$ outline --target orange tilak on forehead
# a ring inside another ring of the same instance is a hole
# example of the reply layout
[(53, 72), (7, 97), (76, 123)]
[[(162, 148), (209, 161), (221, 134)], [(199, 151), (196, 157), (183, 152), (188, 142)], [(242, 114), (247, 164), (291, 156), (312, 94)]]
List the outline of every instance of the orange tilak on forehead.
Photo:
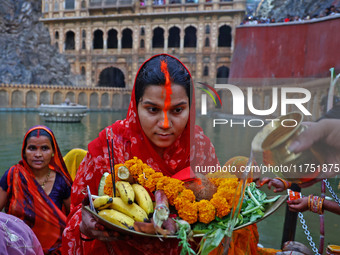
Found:
[(169, 122), (167, 114), (167, 112), (170, 106), (171, 102), (171, 96), (172, 92), (171, 85), (170, 76), (168, 71), (167, 62), (163, 60), (161, 62), (161, 70), (165, 77), (165, 82), (164, 86), (165, 92), (165, 98), (163, 111), (164, 113), (164, 121), (163, 126), (164, 128), (168, 128), (169, 126)]

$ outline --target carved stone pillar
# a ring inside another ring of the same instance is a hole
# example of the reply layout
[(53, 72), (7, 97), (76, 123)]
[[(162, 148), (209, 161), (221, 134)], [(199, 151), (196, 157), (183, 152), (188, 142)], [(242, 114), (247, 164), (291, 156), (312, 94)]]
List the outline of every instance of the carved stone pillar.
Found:
[(180, 53), (183, 53), (184, 49), (184, 38), (185, 34), (184, 29), (182, 26), (180, 33)]

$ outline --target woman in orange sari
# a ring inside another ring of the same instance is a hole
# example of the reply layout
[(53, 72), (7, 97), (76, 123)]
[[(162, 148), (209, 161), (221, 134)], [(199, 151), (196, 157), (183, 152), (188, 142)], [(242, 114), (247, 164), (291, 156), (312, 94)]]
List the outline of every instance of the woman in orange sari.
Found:
[(186, 170), (191, 166), (214, 166), (219, 165), (214, 148), (208, 137), (204, 135), (202, 129), (195, 125), (195, 105), (193, 84), (191, 76), (188, 70), (178, 59), (166, 54), (161, 54), (152, 57), (141, 66), (137, 74), (126, 119), (116, 122), (102, 131), (97, 138), (88, 145), (88, 152), (79, 168), (72, 188), (71, 203), (71, 215), (63, 235), (63, 254), (93, 254), (99, 252), (103, 254), (131, 254), (135, 255), (166, 254), (180, 254), (179, 240), (171, 238), (161, 241), (157, 238), (134, 236), (126, 236), (106, 229), (95, 220), (86, 210), (82, 209), (84, 198), (84, 191), (88, 185), (92, 194), (98, 194), (98, 186), (103, 173), (110, 172), (110, 166), (106, 132), (113, 133), (112, 142), (114, 162), (115, 164), (122, 163), (136, 156), (155, 170), (161, 172), (167, 176), (186, 174)]
[(45, 254), (60, 254), (61, 242), (61, 238), (66, 222), (66, 216), (63, 210), (63, 206), (66, 213), (69, 213), (70, 204), (71, 178), (68, 173), (54, 135), (52, 131), (44, 126), (35, 126), (28, 130), (24, 138), (22, 149), (22, 160), (5, 172), (0, 181), (0, 211), (5, 207), (6, 213), (11, 214), (23, 220), (29, 226), (30, 226), (40, 242)]

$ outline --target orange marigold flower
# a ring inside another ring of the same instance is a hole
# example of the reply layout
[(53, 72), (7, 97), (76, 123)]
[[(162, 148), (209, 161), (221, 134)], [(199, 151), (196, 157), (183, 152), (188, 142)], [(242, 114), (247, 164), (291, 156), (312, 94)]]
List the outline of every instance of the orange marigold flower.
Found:
[(223, 178), (209, 178), (209, 179), (215, 186), (219, 186), (221, 182), (222, 180), (223, 182)]
[(156, 189), (158, 190), (161, 189), (159, 190), (164, 190), (164, 186), (168, 185), (170, 182), (171, 177), (165, 176), (164, 176), (160, 178), (159, 179), (156, 185)]
[(216, 216), (220, 218), (221, 218), (229, 214), (230, 212), (231, 206), (226, 199), (226, 198), (219, 196), (219, 194), (217, 193), (215, 193), (210, 201), (212, 205), (216, 208)]
[(173, 205), (175, 206), (176, 210), (179, 210), (179, 208), (183, 207), (185, 203), (191, 202), (189, 203), (195, 202), (196, 198), (192, 190), (188, 189), (183, 189), (183, 190), (174, 200)]
[(196, 223), (198, 218), (197, 203), (195, 202), (192, 203), (188, 202), (178, 210), (178, 213), (179, 217), (186, 221), (190, 224)]
[(138, 182), (140, 183), (140, 184), (146, 187), (152, 192), (156, 190), (156, 185), (159, 180), (159, 179), (163, 177), (163, 174), (160, 172), (155, 172), (154, 174), (150, 175), (148, 179), (145, 179), (143, 174), (139, 176), (138, 180), (143, 180)]
[(213, 220), (215, 219), (216, 210), (214, 206), (210, 201), (206, 200), (202, 200), (197, 203), (198, 207), (199, 218), (198, 218), (200, 222), (208, 224), (209, 223)]
[(192, 202), (196, 200), (196, 198), (193, 191), (189, 189), (186, 189), (182, 191), (179, 195), (181, 198), (189, 201)]
[(227, 179), (222, 179), (219, 184), (219, 187), (227, 187), (232, 189), (236, 189), (238, 185), (238, 179), (236, 178), (225, 178)]
[(182, 181), (180, 181), (176, 179), (171, 179), (173, 180), (170, 180), (169, 184), (168, 184), (163, 187), (164, 189), (165, 194), (167, 197), (170, 205), (174, 205), (174, 201), (177, 197), (180, 192), (181, 192), (185, 189)]
[(113, 197), (113, 187), (111, 175), (110, 173), (106, 178), (105, 181), (104, 190), (104, 194), (109, 195), (111, 197)]
[(137, 179), (137, 182), (143, 186), (145, 186), (147, 181), (148, 180), (150, 179), (152, 175), (156, 173), (153, 169), (149, 167), (149, 168), (144, 169), (142, 174), (139, 175)]

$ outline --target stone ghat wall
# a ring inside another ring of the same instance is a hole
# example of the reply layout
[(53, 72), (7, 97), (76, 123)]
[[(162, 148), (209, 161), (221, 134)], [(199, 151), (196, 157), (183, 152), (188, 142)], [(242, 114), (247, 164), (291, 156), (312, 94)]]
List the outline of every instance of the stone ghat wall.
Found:
[[(36, 110), (40, 104), (59, 104), (63, 102), (68, 98), (71, 103), (75, 103), (87, 106), (91, 110), (109, 110), (116, 111), (128, 109), (131, 96), (131, 91), (123, 88), (87, 87), (40, 85), (8, 84), (0, 84), (0, 111), (19, 110)], [(321, 116), (322, 112), (320, 103), (323, 97), (327, 96), (327, 92), (330, 82), (330, 78), (324, 78), (315, 80), (300, 82), (287, 80), (284, 85), (261, 85), (249, 83), (249, 81), (244, 81), (244, 83), (232, 83), (240, 88), (244, 96), (245, 102), (244, 113), (249, 116), (253, 115), (248, 106), (248, 88), (252, 88), (252, 100), (254, 108), (260, 110), (270, 109), (273, 103), (273, 88), (277, 88), (278, 92), (277, 98), (278, 106), (275, 112), (268, 116), (258, 116), (259, 118), (274, 117), (282, 115), (280, 94), (282, 87), (289, 87), (306, 88), (310, 93), (311, 97), (309, 101), (303, 104), (306, 109), (313, 115), (311, 116), (306, 116), (306, 120), (316, 120)], [(207, 114), (213, 117), (215, 113), (229, 115), (233, 114), (233, 96), (229, 90), (225, 89), (217, 89), (222, 101), (223, 105), (215, 105), (212, 99), (207, 98)], [(197, 117), (200, 117), (203, 94), (201, 90), (196, 89), (196, 105)], [(287, 112), (299, 110), (295, 105), (287, 105)], [(296, 93), (290, 94), (286, 97), (293, 98), (303, 97), (305, 95)]]
[(40, 104), (59, 104), (63, 102), (68, 98), (71, 102), (86, 106), (92, 110), (126, 110), (129, 104), (131, 95), (131, 91), (123, 88), (84, 87), (45, 85), (23, 84), (0, 84), (0, 110), (11, 110), (15, 109), (22, 110), (33, 110), (40, 106)]
[(330, 73), (329, 69), (335, 67), (336, 74), (340, 72), (340, 52), (339, 48), (340, 34), (336, 31), (340, 31), (340, 14), (321, 18), (308, 21), (268, 24), (248, 25), (238, 26), (236, 30), (235, 45), (229, 77), (234, 79), (243, 78), (268, 78), (309, 77), (329, 77)]

